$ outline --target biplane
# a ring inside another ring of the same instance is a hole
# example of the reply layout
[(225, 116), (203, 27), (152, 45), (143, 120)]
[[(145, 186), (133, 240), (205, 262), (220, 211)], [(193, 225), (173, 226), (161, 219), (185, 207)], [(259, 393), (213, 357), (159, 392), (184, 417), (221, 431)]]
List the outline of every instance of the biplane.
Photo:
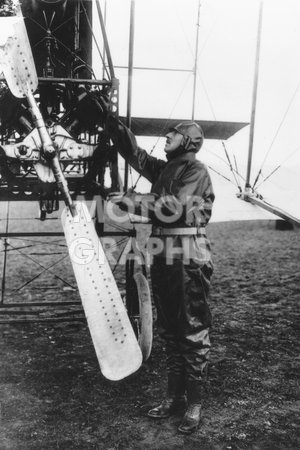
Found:
[[(104, 205), (111, 193), (128, 189), (128, 167), (125, 166), (124, 180), (121, 179), (117, 150), (112, 143), (106, 130), (106, 119), (103, 101), (108, 105), (109, 113), (126, 123), (137, 136), (158, 136), (164, 134), (168, 128), (183, 119), (172, 119), (132, 117), (130, 109), (133, 43), (134, 11), (134, 1), (131, 2), (131, 18), (129, 34), (128, 93), (127, 116), (119, 115), (119, 81), (116, 76), (105, 27), (105, 16), (98, 0), (22, 0), (20, 13), (18, 1), (5, 0), (0, 10), (2, 23), (23, 15), (28, 41), (27, 50), (21, 31), (14, 45), (5, 47), (5, 39), (1, 38), (2, 59), (17, 91), (19, 87), (15, 75), (16, 71), (31, 80), (29, 59), (32, 53), (37, 83), (36, 87), (18, 96), (11, 88), (7, 74), (0, 81), (0, 202), (33, 203), (39, 204), (39, 220), (46, 224), (54, 213), (59, 211), (63, 202), (68, 206), (63, 218), (69, 224), (78, 212), (78, 232), (84, 232), (84, 226), (90, 227), (91, 239), (97, 240), (106, 236), (120, 236), (134, 240), (136, 236), (135, 223), (131, 223), (130, 229), (114, 231), (105, 229)], [(144, 358), (148, 358), (151, 350), (152, 328), (150, 292), (147, 280), (147, 268), (142, 256), (138, 265), (130, 252), (125, 265), (126, 292), (125, 299), (126, 311), (137, 336)], [(227, 122), (200, 120), (206, 139), (218, 139), (225, 140), (247, 125), (243, 122)], [(27, 230), (10, 233), (7, 229), (0, 235), (7, 250), (7, 239), (15, 237), (56, 236), (64, 233), (53, 233), (45, 225), (45, 231), (37, 233)], [(89, 223), (89, 211), (83, 206), (81, 211), (72, 210), (77, 199), (97, 202), (91, 227)], [(95, 43), (102, 59), (103, 79), (96, 78), (93, 66), (93, 47)], [(9, 305), (4, 302), (5, 278), (5, 255), (2, 282), (1, 310), (12, 312), (15, 304)], [(101, 51), (93, 30), (93, 24), (97, 18), (103, 47)], [(65, 232), (69, 248), (76, 236), (69, 225)], [(77, 279), (78, 284), (84, 286), (87, 274), (81, 267)], [(111, 379), (124, 377), (129, 373), (115, 374), (110, 372), (105, 375)], [(89, 329), (96, 329), (93, 308), (87, 313), (93, 322)], [(7, 31), (9, 39), (14, 39), (13, 23)], [(41, 304), (28, 302), (23, 305), (32, 308)], [(133, 339), (130, 345), (134, 354), (138, 353)], [(115, 338), (115, 328), (105, 323)], [(101, 321), (104, 312), (99, 311), (97, 320)], [(196, 76), (197, 60), (191, 72)], [(46, 136), (46, 145), (43, 141), (41, 128)], [(134, 370), (141, 364), (140, 354)], [(89, 294), (79, 289), (82, 298)], [(40, 112), (42, 127), (36, 117)], [(99, 273), (99, 266), (89, 268)], [(98, 277), (104, 280), (106, 272)], [(123, 321), (127, 320), (122, 309)], [(36, 116), (31, 112), (38, 108)], [(93, 226), (97, 234), (93, 234)]]
[[(89, 262), (81, 260), (73, 265), (74, 271), (96, 352), (103, 375), (112, 380), (120, 379), (137, 370), (143, 358), (148, 358), (151, 349), (152, 321), (148, 316), (148, 327), (139, 345), (127, 314), (128, 310), (133, 325), (137, 325), (137, 309), (144, 302), (149, 317), (151, 310), (150, 294), (145, 276), (141, 273), (134, 274), (133, 263), (126, 265), (128, 298), (133, 302), (124, 306), (117, 286), (88, 210), (85, 204), (74, 203), (74, 199), (80, 195), (87, 199), (97, 195), (105, 199), (109, 190), (119, 190), (116, 150), (112, 146), (106, 133), (101, 98), (105, 98), (110, 114), (118, 116), (118, 84), (111, 64), (108, 80), (93, 80), (91, 53), (91, 21), (92, 1), (41, 1), (7, 2), (2, 5), (1, 60), (4, 76), (1, 83), (1, 201), (38, 201), (40, 206), (40, 219), (44, 221), (47, 215), (59, 210), (59, 202), (63, 199), (67, 207), (62, 216), (65, 235), (69, 250), (75, 242), (74, 255), (79, 250), (83, 256), (86, 243), (93, 254)], [(111, 183), (108, 189), (103, 188), (103, 178), (107, 165), (110, 169)], [(5, 278), (4, 268), (2, 284), (2, 307)], [(141, 320), (141, 330), (145, 329), (145, 320)], [(100, 21), (104, 24), (98, 4)], [(140, 328), (135, 327), (137, 336)], [(133, 296), (138, 301), (134, 305)]]

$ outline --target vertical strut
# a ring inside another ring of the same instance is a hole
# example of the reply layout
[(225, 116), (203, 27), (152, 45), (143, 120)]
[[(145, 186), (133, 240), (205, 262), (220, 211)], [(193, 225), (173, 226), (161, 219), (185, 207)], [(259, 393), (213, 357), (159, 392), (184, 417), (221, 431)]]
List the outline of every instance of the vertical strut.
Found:
[(81, 6), (79, 2), (75, 4), (75, 15), (74, 13), (75, 20), (75, 24), (74, 43), (74, 47), (75, 51), (79, 49), (80, 47), (80, 39), (79, 35), (80, 23), (80, 12)]
[(254, 132), (256, 109), (257, 92), (258, 84), (259, 63), (260, 51), (261, 35), (262, 25), (263, 4), (262, 0), (260, 1), (259, 16), (257, 35), (256, 53), (255, 62), (255, 69), (253, 87), (252, 102), (252, 106), (250, 128), (249, 145), (248, 152), (248, 156), (247, 171), (245, 189), (250, 189), (251, 185), (250, 184), (250, 180), (252, 160), (254, 134)]
[(200, 0), (198, 0), (198, 11), (196, 39), (195, 54), (194, 66), (193, 73), (194, 80), (193, 81), (193, 92), (192, 111), (192, 120), (194, 120), (195, 110), (196, 87), (197, 81), (198, 60), (198, 55), (199, 37), (200, 17), (200, 6), (201, 8)]
[(105, 25), (103, 17), (99, 0), (96, 0), (96, 5), (99, 19), (103, 38), (104, 45), (106, 49), (106, 53), (107, 61), (109, 68), (111, 78), (115, 78), (114, 68), (111, 55), (106, 32)]
[[(106, 58), (106, 49), (104, 41), (103, 44), (103, 52), (102, 50), (103, 56), (103, 65), (102, 76), (103, 80), (105, 78), (106, 64), (105, 62)], [(106, 0), (105, 0), (104, 7), (104, 16), (103, 18), (104, 26), (106, 26), (107, 7), (107, 3)]]
[[(1, 295), (0, 304), (2, 305), (4, 304), (5, 288), (6, 274), (7, 256), (8, 240), (6, 236), (4, 239), (4, 252), (3, 267), (2, 276), (1, 291)], [(8, 233), (9, 221), (9, 202), (7, 202), (7, 206), (6, 225), (6, 231), (5, 229), (6, 234)]]
[[(135, 0), (131, 0), (130, 19), (129, 47), (128, 72), (128, 88), (127, 93), (128, 91), (127, 100), (127, 126), (130, 130), (131, 126), (131, 117), (132, 95), (132, 85), (133, 65), (133, 61), (134, 39), (134, 28), (135, 6)], [(128, 189), (128, 175), (129, 167), (127, 162), (125, 162), (124, 188), (125, 193)]]

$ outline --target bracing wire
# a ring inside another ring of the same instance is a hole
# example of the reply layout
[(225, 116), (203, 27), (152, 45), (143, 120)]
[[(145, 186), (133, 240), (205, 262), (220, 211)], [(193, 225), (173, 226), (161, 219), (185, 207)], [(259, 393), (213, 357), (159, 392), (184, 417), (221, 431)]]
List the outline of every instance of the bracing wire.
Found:
[[(228, 166), (228, 161), (226, 160), (221, 156), (217, 153), (216, 153), (212, 150), (217, 146), (214, 146), (213, 149), (206, 148), (205, 151), (210, 154), (217, 158), (221, 161)], [(236, 167), (234, 170), (237, 175), (243, 179), (243, 177), (238, 171)]]
[(216, 115), (214, 110), (213, 105), (210, 98), (209, 94), (203, 79), (200, 74), (198, 70), (197, 69), (197, 74), (201, 82), (206, 98), (208, 103), (211, 110), (211, 112), (215, 121), (217, 121)]
[[(214, 120), (217, 120), (213, 106), (205, 84), (200, 74), (198, 68), (197, 70), (197, 74), (200, 80), (207, 100), (212, 114), (214, 118)], [(180, 19), (180, 15), (178, 13), (179, 19), (183, 33), (185, 36), (188, 47), (192, 56), (193, 58), (194, 56), (192, 46), (185, 32), (185, 30)], [(198, 58), (200, 54), (201, 54), (209, 39), (212, 31), (212, 29), (211, 29), (208, 35), (207, 36), (205, 41), (202, 46), (198, 52)], [(212, 28), (216, 25), (214, 23), (214, 25)], [(198, 23), (197, 26), (199, 26)]]
[(42, 275), (43, 273), (48, 272), (56, 278), (58, 279), (67, 285), (73, 288), (75, 288), (75, 287), (58, 275), (51, 270), (54, 266), (58, 264), (68, 257), (68, 254), (62, 257), (48, 267), (46, 267), (33, 258), (31, 258), (28, 254), (24, 254), (18, 250), (16, 249), (17, 252), (24, 257), (29, 259), (43, 269), (43, 270), (33, 277), (24, 283), (13, 290), (13, 292), (16, 292), (22, 289), (36, 279)]
[[(95, 74), (91, 66), (88, 65), (79, 55), (74, 52), (68, 47), (59, 39), (56, 37), (53, 38), (63, 47), (68, 51), (68, 53), (81, 62), (89, 71), (96, 79)], [(47, 38), (44, 37), (38, 42), (34, 45), (34, 48), (38, 46), (42, 42)]]
[(300, 86), (300, 81), (299, 81), (290, 101), (285, 112), (279, 125), (277, 129), (266, 154), (259, 170), (254, 183), (253, 186), (253, 190), (256, 185), (259, 179), (262, 174), (262, 170), (264, 166), (266, 161), (275, 141), (284, 122), (298, 91)]
[[(109, 249), (112, 251), (119, 249), (123, 244), (127, 244), (128, 240), (127, 236), (126, 238), (125, 236), (124, 238), (117, 240), (116, 241), (113, 245), (110, 245)], [(125, 246), (126, 248), (126, 245)]]
[(114, 274), (119, 263), (121, 259), (122, 258), (127, 246), (126, 243), (125, 244), (120, 253), (113, 269), (112, 268), (112, 273)]
[(224, 175), (222, 174), (218, 171), (212, 167), (208, 165), (207, 167), (212, 171), (214, 172), (223, 178), (228, 181), (236, 187), (236, 184), (230, 179)]
[[(225, 152), (226, 157), (228, 166), (230, 169), (233, 175), (236, 185), (240, 192), (243, 192), (236, 174), (240, 177), (241, 177), (238, 171), (237, 164), (236, 160), (234, 155), (235, 163), (235, 169), (234, 169), (232, 164), (224, 142), (225, 141), (222, 141), (222, 145)], [(198, 68), (197, 69), (197, 75), (199, 78), (201, 82), (207, 101), (213, 116), (214, 120), (217, 121), (217, 120), (213, 105), (210, 98), (209, 94), (203, 79), (200, 74)], [(202, 52), (209, 39), (213, 29), (215, 27), (216, 21), (215, 22), (211, 28), (208, 35), (207, 35), (206, 39), (198, 53), (198, 57)], [(182, 28), (186, 38), (191, 54), (193, 54), (193, 51), (190, 43), (188, 39), (187, 38), (184, 28), (181, 21), (180, 20), (181, 26)], [(227, 179), (226, 177), (223, 178)]]
[(98, 52), (102, 62), (105, 71), (109, 79), (110, 77), (110, 75), (105, 64), (104, 58), (100, 49), (91, 24), (85, 7), (82, 1), (82, 0), (80, 2), (80, 3), (82, 7), (85, 14), (86, 19), (91, 33), (96, 46)]
[(259, 185), (258, 184), (257, 189), (266, 181), (275, 173), (281, 168), (283, 164), (289, 160), (294, 154), (300, 151), (300, 147), (299, 147), (294, 151), (278, 165), (265, 177), (263, 179)]
[(242, 192), (242, 189), (236, 176), (230, 159), (225, 145), (224, 141), (222, 141), (222, 145), (228, 162), (229, 167), (232, 173), (235, 180), (237, 186), (240, 192)]
[[(164, 133), (166, 131), (168, 124), (168, 122), (172, 116), (174, 111), (182, 96), (191, 75), (192, 74), (188, 74), (188, 75), (178, 96), (170, 113), (168, 117), (165, 121), (165, 125), (161, 126), (160, 135), (158, 136), (156, 141), (149, 153), (150, 157), (152, 155)], [(135, 190), (136, 187), (141, 177), (140, 173), (134, 185), (131, 189)]]
[[(240, 180), (243, 180), (243, 178), (240, 174), (238, 169), (237, 160), (235, 154), (233, 154), (234, 161), (235, 167), (235, 169), (234, 170), (237, 175), (239, 179)], [(240, 185), (240, 181), (239, 180), (239, 182)]]
[[(228, 162), (218, 154), (214, 152), (210, 149), (206, 149), (206, 151), (212, 155), (217, 158), (221, 161), (228, 167)], [(239, 172), (236, 161), (235, 157), (234, 155), (235, 163), (235, 168), (233, 168), (233, 170), (238, 177), (242, 180), (245, 181), (245, 177)]]
[[(233, 175), (235, 182), (236, 187), (238, 188), (241, 193), (242, 189), (238, 180), (236, 176), (236, 174), (240, 176), (236, 167), (236, 171), (233, 167), (228, 153), (225, 144), (223, 140), (221, 142), (227, 158), (228, 166), (230, 169)], [(215, 113), (214, 108), (209, 95), (205, 84), (204, 81), (200, 75), (198, 69), (197, 72), (203, 88), (205, 94), (212, 113), (215, 121), (217, 121), (217, 118)]]
[[(188, 38), (184, 27), (182, 23), (181, 16), (178, 10), (177, 5), (176, 8), (179, 22), (180, 24), (187, 43), (192, 57), (194, 58), (194, 52), (191, 44)], [(206, 45), (209, 40), (213, 30), (215, 27), (218, 20), (218, 18), (216, 18), (215, 21), (208, 32), (204, 42), (203, 43), (201, 48), (198, 53), (198, 56), (200, 56), (204, 49)], [(197, 26), (199, 26), (198, 23)]]
[[(175, 103), (168, 118), (167, 120), (166, 118), (166, 125), (162, 127), (161, 128), (161, 132), (157, 140), (153, 146), (149, 154), (151, 155), (157, 146), (158, 143), (162, 136), (163, 132), (167, 127), (167, 123), (168, 121), (172, 116), (173, 112), (177, 105), (183, 93), (190, 75), (190, 73), (180, 93), (178, 98)], [(190, 51), (192, 55), (193, 53), (190, 42), (188, 40), (183, 26), (181, 20), (179, 20), (182, 29), (186, 39)], [(141, 177), (141, 175), (139, 175), (132, 189), (135, 189)], [(210, 104), (212, 111), (212, 112), (215, 117), (214, 112), (212, 106), (209, 100), (208, 100)], [(180, 19), (180, 15), (178, 14), (179, 19)], [(205, 86), (204, 89), (205, 91)]]
[[(81, 62), (90, 72), (96, 79), (93, 69), (81, 58), (61, 41), (54, 35), (53, 34), (54, 39), (63, 47), (75, 58)], [(49, 31), (45, 28), (41, 24), (31, 17), (27, 18), (34, 23), (47, 33)], [(34, 48), (38, 47), (46, 38), (47, 37), (44, 37), (34, 45)], [(55, 30), (59, 28), (58, 26)], [(51, 34), (52, 36), (52, 32), (51, 30)]]
[[(231, 171), (233, 175), (235, 182), (236, 187), (238, 188), (241, 193), (242, 190), (239, 181), (236, 175), (238, 175), (242, 180), (243, 178), (238, 171), (236, 159), (235, 160), (235, 169), (233, 166), (225, 146), (224, 140), (222, 143), (226, 155), (227, 161), (222, 160), (227, 164)], [(213, 105), (210, 98), (209, 94), (203, 79), (200, 74), (197, 68), (197, 74), (201, 82), (206, 98), (215, 121), (217, 120)], [(205, 41), (198, 54), (201, 53), (209, 38), (212, 30), (211, 30)], [(150, 156), (155, 149), (161, 137), (160, 135), (150, 152)], [(176, 106), (184, 90), (185, 86), (184, 87), (169, 117), (171, 117), (172, 113)], [(186, 37), (187, 43), (190, 50), (191, 54), (193, 54), (193, 49), (192, 51), (191, 45), (189, 41)], [(133, 187), (134, 190), (142, 175), (139, 175)], [(231, 180), (224, 176), (224, 178), (232, 182)], [(162, 127), (162, 131), (167, 127)], [(186, 35), (183, 28), (184, 35)], [(180, 21), (181, 25), (182, 27), (182, 23)], [(167, 119), (166, 122), (167, 124)]]
[(74, 16), (71, 16), (62, 23), (52, 30), (53, 33), (57, 31), (59, 29), (65, 25), (70, 21), (74, 19)]

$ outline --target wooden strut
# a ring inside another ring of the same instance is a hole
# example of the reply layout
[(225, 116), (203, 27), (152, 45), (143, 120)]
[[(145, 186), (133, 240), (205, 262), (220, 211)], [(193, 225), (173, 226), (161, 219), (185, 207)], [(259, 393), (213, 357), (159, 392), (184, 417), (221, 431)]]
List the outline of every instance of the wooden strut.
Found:
[(263, 0), (260, 1), (259, 16), (257, 34), (254, 81), (253, 84), (252, 105), (249, 140), (248, 158), (246, 179), (244, 192), (237, 196), (242, 199), (267, 211), (277, 216), (294, 225), (299, 226), (300, 224), (300, 220), (287, 212), (265, 201), (262, 197), (255, 193), (250, 183), (251, 170), (253, 149), (256, 109), (258, 85), (259, 65), (260, 54), (261, 38), (262, 27), (263, 9)]
[(4, 302), (5, 290), (6, 275), (7, 257), (8, 241), (6, 237), (4, 240), (4, 250), (3, 267), (2, 276), (1, 289), (1, 293), (0, 306), (2, 306)]
[(277, 207), (272, 205), (264, 200), (257, 197), (255, 195), (247, 194), (249, 195), (245, 195), (244, 201), (245, 200), (252, 204), (260, 207), (265, 210), (274, 214), (295, 226), (299, 227), (300, 225), (300, 219), (297, 218)]
[(109, 45), (105, 27), (105, 22), (103, 18), (102, 12), (99, 0), (96, 0), (96, 5), (99, 19), (103, 38), (104, 46), (105, 47), (107, 60), (110, 72), (111, 78), (115, 78), (114, 68), (113, 64)]
[(247, 170), (245, 188), (246, 190), (251, 188), (250, 181), (251, 170), (253, 149), (254, 132), (256, 113), (257, 94), (258, 84), (259, 65), (260, 51), (261, 37), (262, 25), (263, 7), (263, 3), (261, 0), (260, 4), (258, 25), (257, 36), (256, 52), (255, 63), (255, 69), (253, 86), (252, 105), (249, 140), (248, 157)]
[[(52, 84), (58, 84), (56, 83), (68, 84), (72, 81), (72, 84), (76, 84), (81, 85), (81, 84), (90, 85), (100, 85), (109, 86), (113, 85), (111, 81), (103, 80), (96, 80), (82, 79), (76, 78), (78, 79), (70, 78), (60, 78), (54, 77), (48, 78), (42, 77), (38, 77), (38, 81), (40, 85), (41, 83)], [(6, 82), (6, 81), (5, 77), (0, 77), (0, 82)]]
[(192, 120), (194, 120), (195, 112), (195, 105), (196, 93), (197, 81), (198, 61), (198, 56), (199, 38), (200, 18), (200, 12), (201, 4), (200, 0), (198, 0), (198, 5), (197, 24), (196, 39), (195, 52), (195, 56), (193, 74), (194, 79), (193, 82), (193, 87), (192, 108)]
[[(4, 250), (3, 269), (2, 275), (1, 292), (0, 304), (1, 306), (4, 302), (5, 288), (6, 275), (7, 257), (8, 241), (6, 236), (4, 239)], [(9, 221), (9, 201), (7, 204), (7, 208), (6, 227), (6, 234), (8, 233)]]
[[(128, 78), (127, 101), (127, 109), (126, 124), (129, 129), (131, 129), (131, 118), (132, 96), (132, 88), (133, 66), (134, 39), (135, 15), (135, 0), (131, 0), (130, 19), (129, 45), (128, 64)], [(127, 161), (125, 161), (124, 187), (124, 191), (127, 192), (128, 188), (128, 180), (129, 166)]]

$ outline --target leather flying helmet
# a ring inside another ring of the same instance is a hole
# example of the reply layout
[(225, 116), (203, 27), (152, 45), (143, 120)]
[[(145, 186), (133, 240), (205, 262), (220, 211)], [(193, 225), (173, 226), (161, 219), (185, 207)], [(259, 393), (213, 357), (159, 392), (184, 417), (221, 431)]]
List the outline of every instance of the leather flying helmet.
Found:
[(204, 135), (201, 127), (197, 123), (192, 121), (183, 122), (170, 129), (171, 131), (175, 131), (182, 135), (183, 137), (182, 147), (187, 151), (198, 152), (202, 146), (204, 139)]

